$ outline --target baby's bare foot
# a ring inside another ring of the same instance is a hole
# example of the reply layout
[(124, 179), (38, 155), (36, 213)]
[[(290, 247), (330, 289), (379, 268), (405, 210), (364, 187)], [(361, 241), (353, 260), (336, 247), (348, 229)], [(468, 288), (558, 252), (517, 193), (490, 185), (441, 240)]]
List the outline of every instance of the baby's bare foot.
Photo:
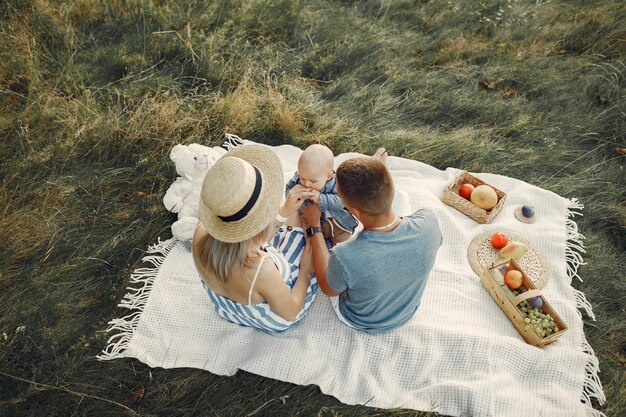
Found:
[(387, 161), (388, 152), (384, 149), (386, 148), (379, 148), (376, 152), (372, 157), (380, 161), (384, 164), (386, 165), (386, 159)]

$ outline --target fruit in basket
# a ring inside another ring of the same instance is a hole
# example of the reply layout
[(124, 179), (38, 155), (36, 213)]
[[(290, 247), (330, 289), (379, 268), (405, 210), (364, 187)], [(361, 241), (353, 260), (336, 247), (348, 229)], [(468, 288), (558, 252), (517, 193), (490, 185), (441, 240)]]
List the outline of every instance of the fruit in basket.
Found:
[(501, 286), (502, 291), (507, 295), (509, 299), (512, 299), (516, 297), (517, 295), (515, 292), (510, 289), (509, 288), (507, 285), (502, 285), (504, 286)]
[(505, 282), (508, 287), (512, 289), (517, 289), (521, 287), (522, 285), (523, 279), (523, 275), (520, 271), (516, 270), (510, 270), (505, 274), (504, 279)]
[(503, 233), (499, 232), (495, 232), (491, 237), (490, 241), (492, 246), (496, 249), (500, 249), (507, 245), (509, 241), (509, 239), (507, 235)]
[(470, 198), (471, 202), (477, 206), (485, 210), (489, 210), (493, 209), (496, 205), (498, 201), (498, 197), (495, 191), (492, 187), (483, 184), (476, 187), (472, 192)]
[(541, 309), (543, 302), (542, 298), (540, 296), (536, 296), (538, 297), (535, 297), (528, 299), (529, 304), (534, 308)]
[[(558, 326), (550, 314), (546, 314), (539, 308), (533, 307), (528, 301), (530, 300), (523, 300), (518, 306), (525, 323), (534, 329), (535, 332), (542, 338), (558, 332), (559, 330)], [(535, 298), (541, 298), (540, 296)]]
[(500, 257), (503, 259), (511, 258), (517, 260), (524, 256), (524, 255), (528, 250), (528, 246), (521, 242), (510, 242), (500, 250)]
[(464, 198), (468, 200), (470, 200), (471, 195), (473, 191), (475, 188), (475, 186), (469, 183), (465, 183), (460, 186), (459, 191), (459, 195)]
[(498, 267), (498, 269), (504, 277), (511, 263), (507, 262)]
[(501, 269), (495, 268), (494, 268), (490, 270), (491, 272), (491, 274), (494, 279), (498, 284), (498, 285), (503, 286), (504, 284), (504, 273), (499, 270)]

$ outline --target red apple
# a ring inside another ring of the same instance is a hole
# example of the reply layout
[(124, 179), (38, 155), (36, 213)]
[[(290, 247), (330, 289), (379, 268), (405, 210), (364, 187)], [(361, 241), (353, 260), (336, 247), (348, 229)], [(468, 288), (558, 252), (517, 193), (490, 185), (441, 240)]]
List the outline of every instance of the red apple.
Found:
[(495, 249), (500, 249), (507, 245), (509, 241), (509, 239), (507, 235), (503, 233), (499, 232), (492, 234), (490, 242)]
[(459, 195), (464, 198), (468, 200), (470, 199), (472, 192), (475, 188), (474, 185), (467, 183), (460, 185), (459, 191)]
[(505, 274), (504, 279), (507, 286), (511, 289), (517, 289), (521, 287), (522, 285), (523, 280), (523, 276), (521, 272), (517, 270), (510, 270)]

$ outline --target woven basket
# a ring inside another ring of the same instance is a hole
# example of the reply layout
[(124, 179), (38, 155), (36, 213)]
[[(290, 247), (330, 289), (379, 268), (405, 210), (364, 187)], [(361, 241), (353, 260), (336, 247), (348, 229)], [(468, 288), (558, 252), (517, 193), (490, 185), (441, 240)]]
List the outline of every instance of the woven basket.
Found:
[[(503, 207), (506, 197), (505, 193), (465, 171), (461, 171), (457, 176), (453, 182), (444, 188), (441, 199), (444, 203), (458, 210), (479, 223), (483, 224), (491, 222)], [(485, 210), (475, 205), (458, 194), (460, 186), (466, 182), (475, 186), (482, 185), (487, 185), (494, 189), (498, 197), (498, 201), (495, 207), (490, 210)]]
[[(486, 269), (481, 276), (481, 283), (508, 318), (525, 341), (529, 344), (539, 347), (544, 346), (557, 340), (568, 328), (564, 322), (535, 286), (532, 280), (529, 279), (525, 272), (515, 260), (509, 259), (493, 266), (498, 266), (508, 262), (509, 265), (508, 270), (515, 269), (521, 272), (523, 277), (523, 285), (528, 291), (511, 299), (505, 294), (500, 285), (494, 278), (489, 269)], [(530, 325), (525, 322), (523, 317), (518, 309), (518, 304), (523, 300), (533, 296), (541, 296), (543, 303), (541, 310), (542, 314), (550, 314), (558, 327), (558, 331), (548, 336), (543, 337), (536, 332)]]

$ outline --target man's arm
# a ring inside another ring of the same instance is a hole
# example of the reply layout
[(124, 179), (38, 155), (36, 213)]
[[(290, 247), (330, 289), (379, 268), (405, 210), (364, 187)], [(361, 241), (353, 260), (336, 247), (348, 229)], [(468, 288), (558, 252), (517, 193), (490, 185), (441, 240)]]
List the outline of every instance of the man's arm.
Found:
[[(322, 233), (316, 233), (307, 239), (309, 239), (309, 244), (311, 245), (313, 262), (316, 276), (319, 286), (324, 294), (331, 296), (338, 296), (340, 293), (333, 290), (328, 283), (326, 275), (327, 271), (329, 256), (330, 256)], [(308, 225), (312, 227), (321, 227), (320, 216), (321, 218), (321, 213), (319, 205), (315, 204), (309, 204), (305, 207), (303, 206), (301, 210), (303, 215), (307, 221)]]
[[(313, 262), (317, 280), (320, 287), (323, 293), (329, 296), (338, 296), (340, 293), (333, 290), (328, 283), (326, 275), (329, 257), (329, 253), (323, 236), (321, 233), (316, 233), (309, 238), (312, 249)], [(315, 226), (319, 227), (319, 224)]]

